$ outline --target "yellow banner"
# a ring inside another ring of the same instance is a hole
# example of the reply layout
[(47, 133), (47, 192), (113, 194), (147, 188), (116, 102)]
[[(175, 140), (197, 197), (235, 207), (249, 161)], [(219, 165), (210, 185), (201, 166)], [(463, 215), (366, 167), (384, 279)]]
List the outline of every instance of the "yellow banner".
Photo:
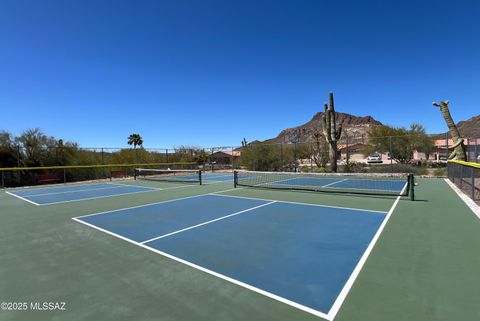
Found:
[(180, 166), (189, 165), (197, 165), (196, 163), (190, 162), (186, 162), (184, 163), (154, 163), (132, 164), (114, 164), (92, 165), (81, 165), (59, 166), (35, 167), (22, 167), (4, 168), (0, 168), (0, 171), (13, 171), (36, 170), (40, 170), (61, 169), (73, 169), (80, 168), (78, 169), (93, 168), (97, 168), (120, 167), (129, 167), (152, 166), (163, 166), (182, 165)]
[(455, 163), (467, 166), (469, 167), (478, 168), (480, 169), (480, 163), (468, 162), (456, 160), (448, 160), (448, 162)]

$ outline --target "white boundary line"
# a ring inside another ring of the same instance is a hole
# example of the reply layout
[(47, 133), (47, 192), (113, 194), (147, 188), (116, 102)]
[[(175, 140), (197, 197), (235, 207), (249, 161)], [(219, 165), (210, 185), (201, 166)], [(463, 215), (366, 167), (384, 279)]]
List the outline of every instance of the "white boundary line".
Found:
[(341, 209), (359, 211), (367, 212), (380, 213), (384, 214), (388, 212), (385, 211), (371, 210), (335, 206), (316, 204), (297, 202), (286, 201), (269, 199), (247, 197), (231, 195), (223, 194), (218, 194), (221, 193), (244, 189), (242, 188), (233, 188), (221, 191), (202, 194), (161, 201), (157, 202), (144, 204), (136, 206), (117, 209), (113, 210), (105, 211), (83, 215), (74, 218), (80, 218), (92, 216), (101, 215), (113, 212), (127, 210), (166, 203), (180, 201), (187, 199), (200, 197), (205, 196), (212, 196), (225, 197), (245, 199), (262, 201), (271, 202), (292, 204), (299, 205), (320, 207)]
[[(367, 259), (371, 253), (383, 230), (391, 216), (398, 203), (402, 196), (398, 196), (378, 229), (364, 253), (358, 262), (355, 268), (347, 281), (344, 286), (328, 313), (328, 320), (333, 320), (338, 312), (346, 297), (354, 283), (365, 263)], [(407, 186), (406, 184), (401, 194), (403, 194)]]
[(59, 204), (74, 202), (77, 202), (87, 200), (98, 199), (103, 198), (114, 197), (118, 196), (135, 194), (142, 193), (157, 191), (160, 191), (160, 189), (150, 189), (152, 190), (147, 190), (135, 192), (123, 193), (112, 195), (99, 196), (93, 197), (70, 200), (55, 202), (46, 203), (38, 204), (38, 206), (45, 206)]
[(113, 183), (109, 181), (95, 182), (88, 182), (82, 181), (80, 182), (74, 182), (60, 183), (44, 185), (25, 186), (19, 187), (8, 188), (9, 190), (14, 191), (21, 191), (26, 190), (30, 191), (37, 190), (42, 190), (56, 188), (68, 187), (83, 186), (99, 185), (100, 184), (105, 185), (103, 184), (108, 184)]
[(111, 185), (113, 186), (109, 186), (101, 188), (83, 189), (77, 190), (73, 190), (58, 192), (42, 193), (38, 194), (24, 195), (24, 197), (32, 197), (48, 195), (64, 194), (80, 192), (86, 192), (100, 190), (105, 190), (117, 188), (126, 187), (126, 185), (117, 185), (119, 186)]
[[(81, 218), (85, 217), (98, 215), (125, 210), (144, 207), (152, 205), (155, 205), (165, 203), (178, 201), (193, 198), (209, 195), (215, 195), (212, 193), (204, 193), (206, 194), (201, 194), (184, 197), (173, 199), (166, 200), (157, 202), (144, 204), (136, 206), (123, 208), (112, 210), (94, 213), (78, 216), (74, 218)], [(238, 190), (240, 188), (232, 188), (227, 190), (219, 191), (220, 192), (225, 192), (234, 190)], [(186, 185), (183, 187), (188, 186), (193, 186), (191, 185)]]
[[(317, 204), (310, 203), (296, 202), (291, 201), (275, 200), (271, 199), (259, 198), (240, 196), (224, 194), (218, 194), (220, 193), (227, 192), (225, 191), (218, 191), (220, 192), (216, 192), (208, 193), (211, 195), (227, 197), (238, 198), (257, 200), (266, 201), (275, 201), (279, 203), (284, 203), (300, 205), (311, 206), (321, 207), (351, 210), (369, 212), (380, 213), (384, 214), (388, 212), (386, 211), (370, 210), (364, 209), (345, 207)], [(234, 189), (238, 191), (239, 188)]]
[(328, 320), (331, 320), (328, 315), (324, 313), (279, 296), (261, 289), (219, 273), (174, 256), (143, 244), (132, 240), (122, 236), (76, 218), (71, 218), (74, 220), (85, 225), (121, 239), (128, 242), (173, 260), (191, 267), (206, 273), (227, 281), (273, 299), (289, 305), (301, 310)]
[[(186, 265), (220, 278), (253, 291), (299, 309), (304, 311), (331, 321), (334, 319), (365, 263), (372, 251), (382, 232), (402, 196), (398, 196), (360, 259), (355, 268), (336, 299), (329, 312), (326, 314), (295, 302), (229, 277), (174, 256), (145, 245), (146, 243), (178, 233), (223, 219), (275, 203), (284, 203), (342, 209), (363, 211), (368, 212), (385, 213), (387, 212), (324, 205), (295, 202), (272, 200), (229, 195), (217, 194), (219, 193), (240, 189), (235, 187), (233, 189), (191, 196), (170, 200), (114, 210), (80, 216), (71, 219), (116, 237)], [(207, 195), (257, 200), (269, 201), (269, 203), (264, 204), (219, 218), (192, 226), (187, 228), (170, 233), (141, 242), (137, 242), (94, 225), (81, 220), (81, 218), (96, 215), (159, 204), (198, 197), (207, 196)]]
[[(149, 190), (140, 191), (136, 192), (122, 193), (113, 195), (109, 195), (93, 197), (71, 200), (55, 202), (45, 203), (36, 203), (32, 201), (26, 199), (20, 196), (13, 194), (8, 191), (4, 192), (7, 193), (18, 198), (38, 206), (56, 205), (65, 203), (76, 202), (87, 200), (97, 199), (104, 198), (120, 196), (134, 194), (149, 192), (157, 191), (161, 191), (181, 188), (198, 186), (200, 185), (183, 185), (171, 187), (162, 188), (154, 187), (143, 186), (133, 185), (129, 185), (125, 184), (125, 186), (143, 188)], [(196, 196), (211, 194), (207, 193), (205, 194), (201, 194)], [(157, 203), (149, 203), (145, 205), (155, 204)], [(221, 181), (217, 183), (222, 183)], [(236, 188), (237, 190), (240, 188)], [(228, 191), (232, 189), (226, 190)]]
[(266, 203), (250, 208), (243, 210), (230, 214), (214, 219), (201, 223), (182, 229), (169, 233), (159, 236), (140, 242), (140, 243), (144, 244), (163, 238), (179, 233), (192, 229), (208, 224), (228, 218), (244, 213), (250, 211), (266, 206), (276, 203), (276, 201), (272, 201), (267, 203)]
[(445, 181), (452, 189), (464, 202), (476, 216), (480, 219), (480, 206), (477, 204), (467, 195), (454, 184), (448, 179), (446, 177)]
[[(129, 184), (125, 184), (113, 182), (109, 182), (105, 184), (112, 185), (121, 186), (136, 187), (147, 187), (145, 186), (137, 185)], [(157, 188), (160, 189), (162, 188)]]
[(37, 203), (22, 197), (18, 195), (12, 193), (8, 191), (6, 191), (4, 192), (10, 195), (15, 197), (32, 204), (37, 206), (41, 206), (42, 205)]

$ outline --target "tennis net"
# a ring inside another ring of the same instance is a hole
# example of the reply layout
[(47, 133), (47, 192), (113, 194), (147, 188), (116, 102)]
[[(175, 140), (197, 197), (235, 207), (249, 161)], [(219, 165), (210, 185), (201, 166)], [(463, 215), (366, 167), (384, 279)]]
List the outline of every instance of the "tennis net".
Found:
[(140, 180), (162, 181), (169, 182), (174, 182), (197, 183), (202, 184), (202, 175), (201, 170), (182, 170), (160, 169), (154, 169), (136, 168), (134, 178)]
[(413, 194), (414, 180), (413, 174), (402, 174), (344, 173), (306, 173), (272, 172), (239, 171), (234, 171), (234, 186), (274, 189), (301, 190), (323, 192), (342, 193), (375, 195), (410, 196), (411, 199), (415, 198)]

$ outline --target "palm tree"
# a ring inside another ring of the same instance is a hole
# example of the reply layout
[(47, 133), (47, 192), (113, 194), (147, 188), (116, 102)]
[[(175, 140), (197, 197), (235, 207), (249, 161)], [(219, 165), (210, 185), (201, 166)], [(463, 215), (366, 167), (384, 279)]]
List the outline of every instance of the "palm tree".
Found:
[(139, 146), (143, 145), (143, 141), (142, 137), (138, 134), (131, 134), (128, 138), (128, 144), (134, 146), (134, 148), (135, 150), (137, 146)]
[(135, 162), (137, 162), (137, 154), (136, 147), (138, 146), (142, 146), (143, 144), (143, 140), (140, 134), (134, 134), (136, 133), (129, 135), (128, 140), (128, 144), (134, 146), (135, 154)]

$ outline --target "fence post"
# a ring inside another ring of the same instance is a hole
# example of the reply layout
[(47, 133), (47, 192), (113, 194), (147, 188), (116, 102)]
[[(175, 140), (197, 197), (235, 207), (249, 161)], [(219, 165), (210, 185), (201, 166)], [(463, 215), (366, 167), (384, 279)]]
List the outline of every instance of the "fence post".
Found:
[(310, 172), (313, 172), (313, 155), (314, 151), (311, 142), (310, 144)]
[(284, 165), (283, 150), (283, 142), (280, 143), (281, 147), (281, 167), (280, 171), (282, 171), (282, 173), (284, 169)]
[(475, 168), (473, 167), (471, 167), (471, 198), (474, 202), (475, 200)]
[(63, 171), (63, 176), (64, 184), (66, 184), (66, 168), (64, 168)]
[(464, 167), (462, 164), (460, 167), (460, 181), (459, 186), (461, 190), (462, 187), (463, 180), (464, 174)]
[(392, 136), (389, 136), (389, 149), (390, 165), (390, 169), (393, 173), (393, 161), (392, 144)]
[[(214, 161), (211, 161), (211, 171), (213, 174), (214, 170)], [(211, 149), (211, 155), (213, 155), (215, 150), (213, 146)]]
[(297, 172), (297, 141), (295, 141), (294, 144), (294, 172)]
[(104, 163), (104, 149), (102, 146), (101, 151), (101, 156), (102, 166)]
[(447, 131), (445, 138), (445, 142), (446, 146), (445, 151), (445, 160), (448, 161), (449, 152), (448, 145), (448, 133)]
[(5, 182), (4, 171), (1, 171), (1, 176), (2, 188), (5, 188)]
[(20, 167), (20, 145), (17, 145), (17, 167)]
[(478, 151), (478, 138), (476, 138), (475, 141), (475, 160), (477, 163)]

